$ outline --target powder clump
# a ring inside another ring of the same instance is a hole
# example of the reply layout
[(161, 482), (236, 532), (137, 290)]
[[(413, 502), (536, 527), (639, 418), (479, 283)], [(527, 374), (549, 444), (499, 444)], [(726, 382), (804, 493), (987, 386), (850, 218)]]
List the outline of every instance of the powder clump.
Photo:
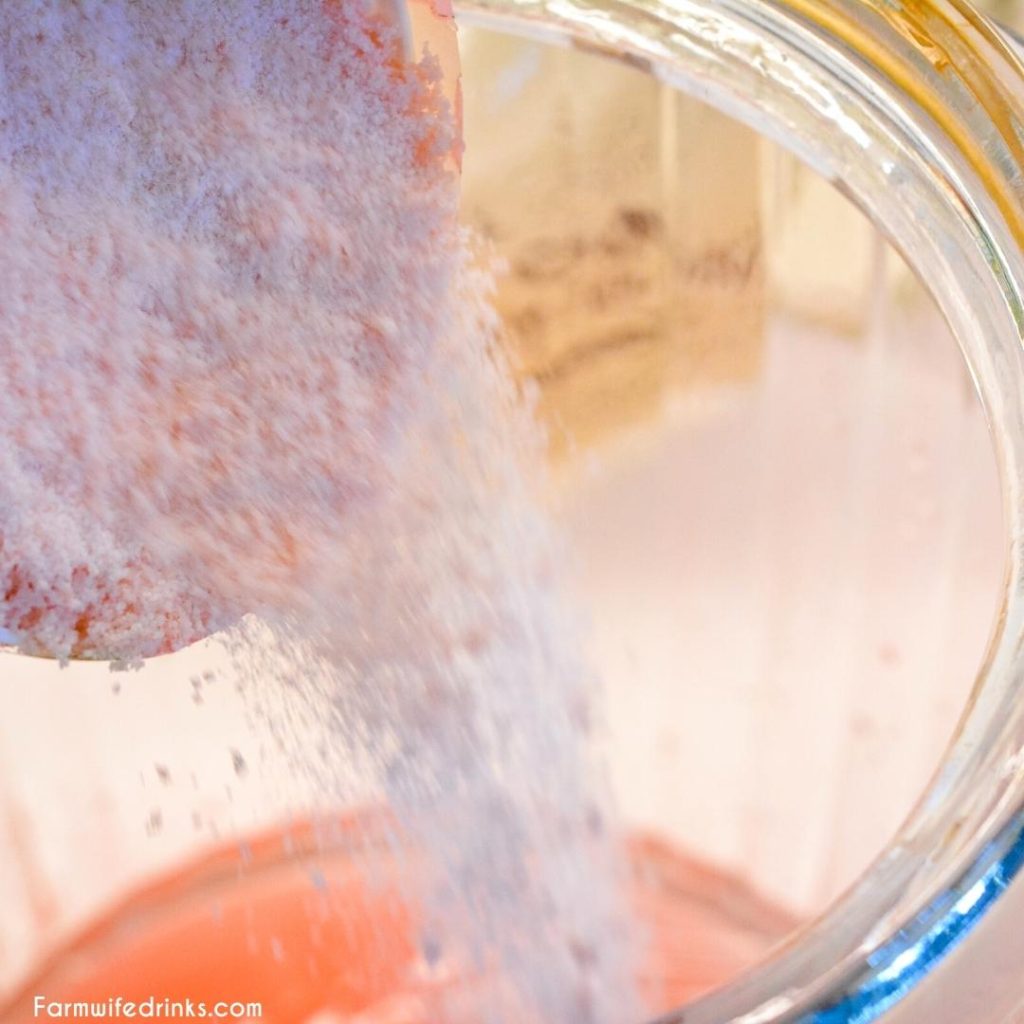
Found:
[(453, 144), (431, 66), (396, 67), (385, 56), (399, 44), (356, 3), (15, 3), (4, 4), (0, 52), (0, 278), (4, 283), (0, 330), (6, 381), (0, 435), (0, 581), (4, 626), (22, 637), (25, 646), (61, 656), (138, 657), (179, 647), (282, 597), (280, 588), (307, 574), (348, 508), (372, 496), (383, 452), (401, 432), (420, 370), (444, 327), (453, 268), (456, 193), (440, 154)]

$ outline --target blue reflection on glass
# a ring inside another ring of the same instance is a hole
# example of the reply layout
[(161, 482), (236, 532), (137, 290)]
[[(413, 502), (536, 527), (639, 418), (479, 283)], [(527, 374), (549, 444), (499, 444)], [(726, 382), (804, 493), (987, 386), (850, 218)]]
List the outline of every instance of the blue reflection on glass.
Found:
[(900, 932), (877, 950), (868, 960), (868, 967), (837, 1002), (799, 1017), (800, 1024), (866, 1024), (873, 1021), (911, 991), (969, 932), (999, 897), (1024, 865), (1024, 817), (1017, 817), (1000, 838), (987, 846), (976, 862), (979, 866), (991, 858), (996, 858), (980, 876), (973, 872), (963, 884), (941, 895)]

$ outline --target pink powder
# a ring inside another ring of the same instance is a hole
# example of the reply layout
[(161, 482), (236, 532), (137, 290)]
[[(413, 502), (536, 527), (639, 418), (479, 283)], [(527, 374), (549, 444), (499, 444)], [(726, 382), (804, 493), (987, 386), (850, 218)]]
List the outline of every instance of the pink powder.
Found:
[[(489, 274), (479, 269), (456, 220), (458, 183), (447, 168), (455, 134), (430, 61), (405, 69), (395, 59), (399, 40), (370, 25), (364, 0), (81, 0), (7, 0), (0, 8), (0, 345), (8, 388), (0, 405), (0, 620), (29, 650), (132, 660), (174, 648), (242, 619), (227, 633), (255, 713), (268, 715), (294, 762), (341, 802), (340, 764), (357, 762), (390, 807), (421, 863), (424, 971), (477, 964), (496, 980), (479, 993), (453, 993), (446, 1024), (622, 1024), (635, 1016), (628, 925), (619, 899), (620, 857), (591, 740), (592, 680), (580, 655), (577, 625), (560, 592), (560, 546), (541, 501), (545, 442), (502, 360)], [(325, 740), (312, 752), (288, 732), (291, 719), (321, 721)]]
[(278, 587), (305, 574), (351, 504), (372, 499), (381, 451), (401, 433), (410, 391), (444, 321), (454, 263), (456, 183), (440, 158), (453, 144), (431, 67), (402, 68), (387, 59), (398, 43), (385, 32), (371, 38), (358, 3), (190, 4), (17, 3), (4, 4), (0, 54), (0, 217), (5, 243), (0, 252), (0, 340), (7, 390), (0, 411), (0, 624), (20, 634), (24, 648), (65, 656), (136, 658), (179, 647), (279, 597)]

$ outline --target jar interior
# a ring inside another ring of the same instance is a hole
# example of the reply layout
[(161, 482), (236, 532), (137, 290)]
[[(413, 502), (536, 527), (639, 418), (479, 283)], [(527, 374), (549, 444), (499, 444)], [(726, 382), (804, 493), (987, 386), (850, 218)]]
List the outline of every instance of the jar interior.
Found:
[(552, 440), (559, 494), (595, 664), (605, 686), (608, 761), (621, 813), (631, 828), (672, 843), (693, 870), (676, 878), (665, 898), (712, 910), (705, 925), (734, 948), (688, 995), (723, 983), (846, 890), (882, 850), (926, 787), (959, 720), (989, 639), (1003, 576), (1003, 532), (998, 475), (983, 412), (950, 330), (899, 254), (839, 190), (776, 143), (626, 62), (505, 31), (492, 22), (462, 28), (466, 121), (464, 214), (505, 262), (497, 297), (519, 373), (535, 387)]

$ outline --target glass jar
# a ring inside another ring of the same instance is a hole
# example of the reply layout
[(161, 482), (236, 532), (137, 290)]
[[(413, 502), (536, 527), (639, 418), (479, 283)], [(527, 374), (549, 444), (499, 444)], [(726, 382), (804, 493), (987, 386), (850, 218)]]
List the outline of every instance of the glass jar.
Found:
[[(661, 936), (667, 957), (680, 959), (668, 1021), (1006, 1021), (1024, 995), (1015, 967), (1024, 890), (1013, 882), (1024, 853), (1021, 810), (1021, 460), (1024, 455), (1021, 67), (1006, 37), (960, 0), (741, 0), (475, 0), (460, 7), (465, 105), (464, 216), (507, 262), (497, 299), (518, 371), (536, 387), (550, 431), (559, 505), (576, 558), (579, 600), (591, 619), (592, 658), (607, 686), (607, 759), (623, 817), (635, 831), (650, 901), (680, 904), (719, 943), (691, 978), (692, 935)], [(310, 867), (305, 819), (321, 810), (355, 809), (375, 800), (352, 767), (329, 796), (291, 766), (292, 744), (321, 742), (316, 720), (298, 722), (284, 744), (269, 713), (238, 691), (228, 655), (214, 640), (125, 673), (4, 654), (0, 676), (0, 993), (13, 993), (4, 1020), (30, 1020), (28, 993), (118, 956), (192, 907), (245, 917), (281, 876)], [(372, 857), (387, 858), (371, 827), (361, 840)], [(398, 914), (384, 894), (373, 915)]]

